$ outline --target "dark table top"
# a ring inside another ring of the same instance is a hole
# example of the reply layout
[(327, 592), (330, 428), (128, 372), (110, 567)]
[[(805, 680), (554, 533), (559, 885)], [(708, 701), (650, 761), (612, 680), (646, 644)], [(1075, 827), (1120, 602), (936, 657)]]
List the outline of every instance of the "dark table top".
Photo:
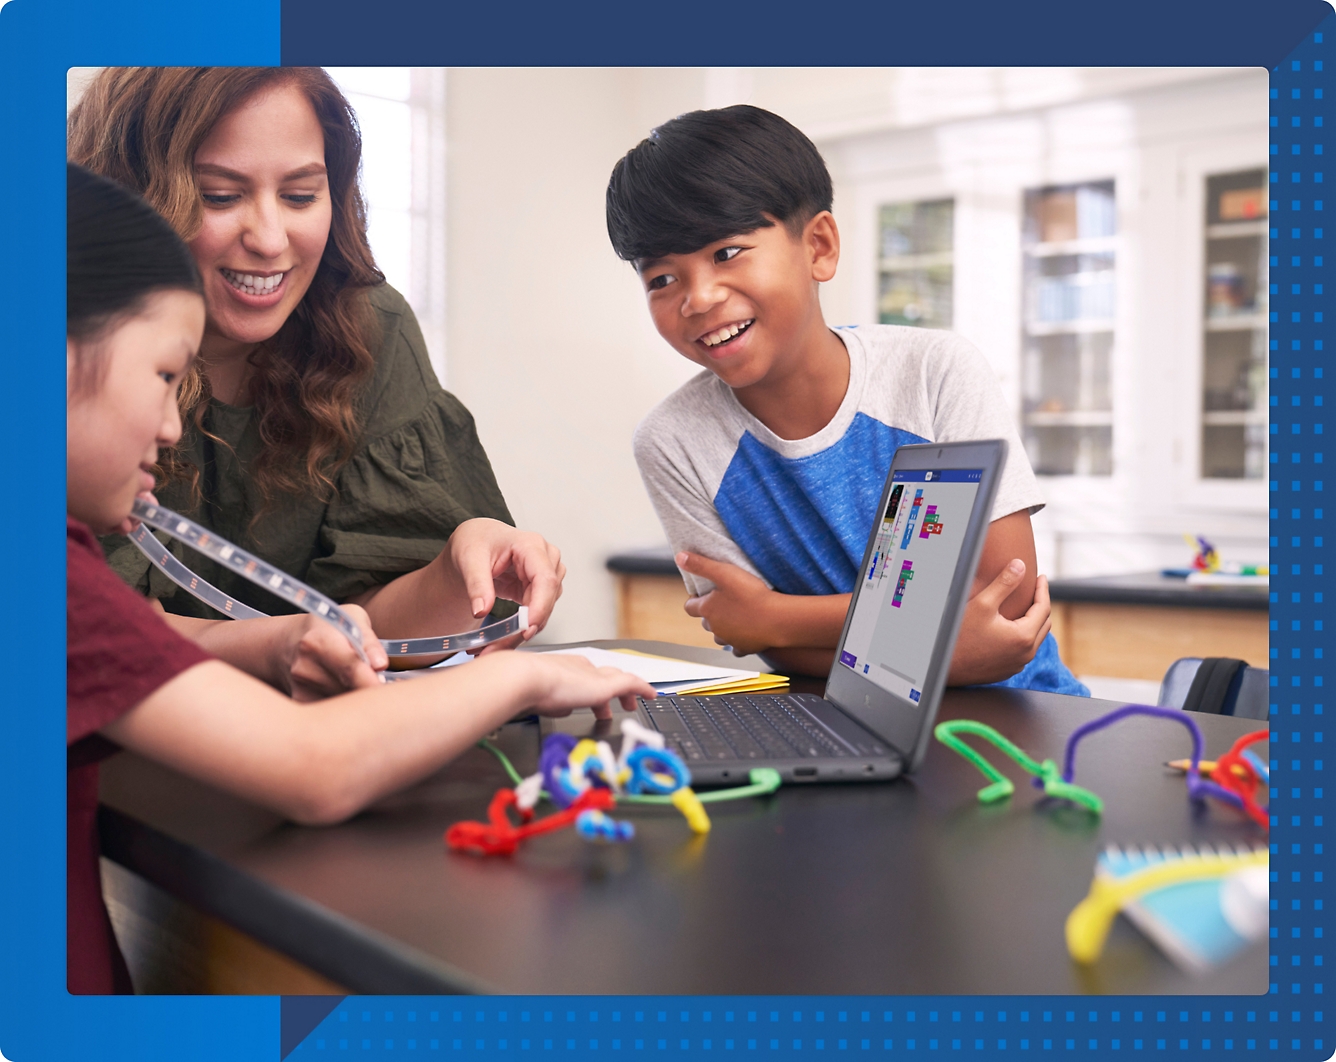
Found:
[[(307, 829), (124, 752), (103, 769), (103, 838), (108, 856), (357, 992), (659, 993), (666, 994), (1207, 993), (1256, 994), (1267, 989), (1266, 942), (1202, 978), (1182, 973), (1133, 927), (1118, 918), (1100, 962), (1082, 969), (1066, 956), (1062, 924), (1088, 890), (1097, 854), (1106, 845), (1260, 843), (1263, 833), (1231, 809), (1188, 802), (1182, 779), (1161, 765), (1190, 751), (1186, 730), (1166, 721), (1135, 717), (1083, 742), (1076, 780), (1105, 798), (1103, 818), (1045, 800), (1000, 753), (989, 757), (1017, 782), (1016, 794), (1001, 806), (982, 807), (974, 796), (986, 780), (962, 758), (935, 742), (918, 774), (886, 784), (787, 786), (771, 797), (710, 805), (713, 831), (695, 838), (671, 809), (619, 809), (639, 831), (628, 846), (594, 847), (567, 831), (531, 840), (512, 858), (482, 858), (444, 851), (441, 834), (453, 821), (484, 818), (488, 799), (507, 780), (493, 757), (477, 748), (436, 775), (335, 828)], [(1114, 704), (1021, 690), (948, 690), (940, 718), (972, 717), (996, 727), (1036, 758), (1059, 758), (1064, 740), (1079, 724), (1112, 708)], [(499, 740), (522, 773), (534, 769), (539, 737), (536, 723), (504, 727)], [(1197, 714), (1211, 756), (1257, 723)], [(603, 643), (702, 659), (721, 659), (713, 651), (642, 642)], [(570, 718), (576, 729), (593, 721), (587, 714)]]
[(1053, 601), (1116, 603), (1198, 608), (1235, 609), (1266, 611), (1269, 607), (1269, 589), (1264, 585), (1238, 585), (1222, 584), (1190, 585), (1186, 579), (1162, 575), (1158, 572), (1135, 573), (1074, 579), (1055, 579), (1050, 582), (1050, 594)]
[[(1113, 603), (1200, 608), (1235, 609), (1266, 611), (1269, 606), (1269, 591), (1265, 585), (1189, 585), (1185, 579), (1165, 576), (1158, 572), (1139, 572), (1126, 574), (1081, 578), (1054, 579), (1050, 581), (1050, 593), (1053, 601)], [(627, 551), (611, 556), (605, 564), (609, 570), (620, 574), (679, 575), (671, 550), (665, 547)]]

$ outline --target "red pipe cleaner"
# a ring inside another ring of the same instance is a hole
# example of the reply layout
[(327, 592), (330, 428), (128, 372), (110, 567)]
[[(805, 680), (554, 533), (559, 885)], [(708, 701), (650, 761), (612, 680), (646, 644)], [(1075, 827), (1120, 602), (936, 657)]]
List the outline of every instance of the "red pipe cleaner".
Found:
[[(1216, 783), (1238, 795), (1247, 814), (1262, 827), (1269, 830), (1269, 811), (1259, 806), (1254, 798), (1260, 781), (1255, 770), (1241, 754), (1243, 749), (1252, 744), (1269, 739), (1269, 730), (1258, 730), (1244, 735), (1234, 742), (1229, 751), (1217, 759), (1217, 766), (1211, 777)], [(1242, 774), (1232, 769), (1237, 766), (1242, 768)]]
[(615, 797), (611, 790), (591, 787), (585, 791), (566, 808), (534, 822), (532, 810), (521, 810), (522, 825), (517, 826), (511, 821), (507, 809), (517, 803), (514, 789), (499, 789), (489, 804), (488, 823), (469, 821), (456, 823), (448, 828), (443, 838), (449, 848), (484, 855), (513, 855), (521, 840), (570, 826), (582, 811), (589, 809), (608, 811), (615, 807)]

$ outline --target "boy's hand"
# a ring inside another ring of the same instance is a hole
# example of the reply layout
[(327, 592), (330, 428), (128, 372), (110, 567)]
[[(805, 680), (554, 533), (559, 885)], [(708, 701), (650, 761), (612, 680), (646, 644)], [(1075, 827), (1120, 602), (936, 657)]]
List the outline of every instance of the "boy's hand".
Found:
[(1016, 620), (1008, 620), (1000, 611), (1001, 606), (1021, 582), (1027, 569), (1023, 560), (1016, 558), (1004, 567), (997, 577), (967, 603), (948, 677), (948, 685), (969, 685), (1001, 681), (1019, 672), (1034, 656), (1051, 627), (1051, 608), (1046, 577), (1040, 575), (1036, 582), (1034, 602), (1027, 612)]
[(777, 595), (758, 578), (735, 565), (685, 552), (676, 554), (675, 561), (681, 570), (714, 583), (714, 589), (706, 594), (688, 598), (684, 607), (690, 616), (701, 618), (703, 628), (713, 634), (717, 644), (732, 648), (735, 655), (742, 656), (768, 649), (776, 644), (774, 633), (765, 629), (771, 598)]
[[(313, 701), (357, 688), (378, 686), (381, 682), (380, 672), (388, 665), (387, 655), (377, 639), (366, 612), (357, 605), (346, 604), (341, 606), (361, 628), (364, 636), (363, 644), (370, 666), (361, 660), (347, 639), (327, 622), (310, 615), (273, 618), (284, 623), (282, 635), (275, 643), (273, 671), (277, 685), (298, 701)], [(266, 623), (270, 620), (252, 620), (241, 623)]]

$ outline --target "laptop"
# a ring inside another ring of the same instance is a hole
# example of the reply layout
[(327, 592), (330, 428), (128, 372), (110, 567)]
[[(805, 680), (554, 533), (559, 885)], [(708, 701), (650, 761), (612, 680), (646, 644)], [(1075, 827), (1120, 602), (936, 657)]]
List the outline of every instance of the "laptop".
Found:
[(895, 452), (871, 531), (823, 697), (798, 693), (702, 696), (672, 695), (637, 702), (636, 720), (664, 734), (665, 744), (680, 754), (691, 770), (693, 786), (745, 784), (752, 767), (776, 768), (786, 783), (886, 780), (915, 769), (926, 754), (964, 610), (987, 530), (1007, 446), (1004, 440), (904, 445)]

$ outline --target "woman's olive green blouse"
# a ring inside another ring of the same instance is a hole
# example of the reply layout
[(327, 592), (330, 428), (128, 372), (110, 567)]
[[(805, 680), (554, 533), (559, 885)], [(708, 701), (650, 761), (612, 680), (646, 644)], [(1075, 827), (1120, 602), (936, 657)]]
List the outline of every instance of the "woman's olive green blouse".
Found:
[[(370, 292), (383, 334), (375, 372), (359, 404), (362, 435), (353, 456), (336, 475), (337, 493), (323, 501), (309, 495), (280, 496), (252, 526), (262, 499), (247, 470), (262, 447), (252, 410), (211, 401), (203, 420), (206, 431), (225, 441), (225, 445), (189, 428), (182, 445), (200, 472), (199, 501), (193, 501), (189, 482), (172, 482), (157, 492), (161, 504), (188, 516), (340, 602), (423, 566), (440, 553), (457, 524), (474, 517), (490, 517), (513, 524), (468, 410), (440, 386), (428, 360), (422, 335), (409, 305), (393, 288), (382, 286)], [(216, 613), (162, 576), (126, 537), (110, 536), (102, 540), (110, 565), (132, 586), (161, 601), (168, 612), (217, 619)], [(170, 549), (195, 572), (234, 598), (270, 614), (295, 612), (294, 607), (173, 540)]]

